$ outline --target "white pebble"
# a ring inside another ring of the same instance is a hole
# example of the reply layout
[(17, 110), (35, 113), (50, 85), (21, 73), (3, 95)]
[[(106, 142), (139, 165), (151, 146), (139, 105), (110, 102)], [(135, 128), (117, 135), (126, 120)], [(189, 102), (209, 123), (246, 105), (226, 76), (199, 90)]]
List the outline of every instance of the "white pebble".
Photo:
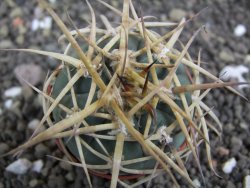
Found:
[[(238, 65), (240, 66), (228, 66), (224, 67), (220, 73), (219, 77), (224, 81), (229, 81), (231, 79), (235, 79), (239, 82), (247, 82), (245, 78), (244, 79), (243, 74), (248, 73), (249, 71), (249, 70), (246, 66), (242, 65)], [(241, 89), (245, 87), (249, 87), (249, 85), (238, 85), (239, 89)]]
[(31, 120), (28, 124), (28, 128), (34, 131), (37, 127), (38, 126), (40, 121), (38, 119), (35, 119)]
[(224, 163), (222, 169), (224, 173), (229, 174), (230, 174), (235, 167), (237, 163), (236, 159), (234, 158), (232, 158), (230, 159)]
[(52, 26), (52, 18), (50, 16), (46, 16), (46, 17), (40, 20), (38, 19), (33, 19), (31, 26), (32, 31), (35, 31), (39, 29), (50, 29)]
[(43, 161), (41, 160), (36, 160), (38, 161), (34, 161), (32, 166), (31, 170), (35, 172), (40, 173), (44, 165)]
[(195, 187), (196, 188), (200, 188), (201, 186), (201, 184), (199, 180), (197, 179), (195, 179), (194, 178), (193, 183)]
[(23, 174), (24, 174), (31, 168), (32, 164), (29, 160), (22, 158), (24, 159), (19, 159), (16, 161), (12, 163), (8, 166), (7, 165), (6, 170), (13, 173), (18, 175)]
[(34, 19), (31, 24), (31, 27), (32, 31), (35, 31), (39, 29), (39, 25), (40, 23), (38, 19)]
[(240, 24), (236, 26), (234, 30), (234, 34), (235, 36), (240, 37), (244, 35), (247, 31), (246, 27), (244, 26), (246, 25)]
[(6, 109), (10, 109), (11, 108), (13, 104), (13, 100), (11, 99), (9, 99), (4, 102), (4, 106)]
[(21, 95), (22, 92), (22, 88), (18, 86), (14, 86), (16, 87), (12, 87), (8, 89), (4, 92), (4, 96), (7, 97), (15, 97)]
[(250, 188), (250, 175), (248, 175), (244, 177), (243, 188)]

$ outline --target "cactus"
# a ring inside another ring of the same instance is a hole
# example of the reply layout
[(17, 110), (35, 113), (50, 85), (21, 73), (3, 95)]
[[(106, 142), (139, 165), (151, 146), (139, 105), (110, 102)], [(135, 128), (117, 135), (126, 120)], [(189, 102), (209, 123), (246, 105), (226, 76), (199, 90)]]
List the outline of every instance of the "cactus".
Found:
[[(121, 16), (121, 24), (114, 29), (105, 16), (101, 15), (106, 29), (97, 28), (94, 11), (88, 1), (87, 2), (91, 12), (92, 20), (90, 27), (78, 29), (70, 18), (69, 19), (75, 30), (69, 31), (51, 7), (45, 1), (40, 0), (41, 5), (46, 8), (64, 34), (59, 40), (67, 39), (69, 43), (63, 54), (29, 49), (20, 49), (18, 50), (49, 56), (62, 61), (61, 65), (49, 76), (44, 85), (43, 92), (33, 86), (32, 87), (43, 96), (43, 108), (45, 114), (39, 125), (48, 122), (49, 128), (42, 132), (33, 134), (29, 141), (8, 153), (12, 154), (26, 149), (40, 142), (50, 139), (57, 139), (61, 148), (69, 158), (67, 162), (83, 168), (91, 188), (90, 173), (98, 174), (104, 177), (111, 177), (111, 187), (116, 187), (118, 183), (126, 187), (133, 187), (151, 180), (163, 171), (167, 172), (175, 184), (179, 185), (173, 174), (173, 170), (182, 177), (192, 186), (194, 185), (185, 167), (184, 161), (192, 155), (201, 173), (200, 164), (197, 149), (202, 142), (205, 144), (209, 166), (213, 170), (209, 141), (208, 128), (204, 115), (209, 115), (216, 124), (208, 126), (217, 132), (221, 129), (221, 124), (216, 116), (202, 100), (211, 88), (226, 87), (233, 92), (240, 95), (237, 91), (230, 87), (233, 83), (225, 83), (201, 67), (200, 52), (196, 64), (190, 56), (188, 50), (193, 40), (200, 30), (196, 31), (185, 46), (180, 51), (174, 47), (184, 27), (190, 20), (183, 19), (179, 24), (167, 22), (147, 22), (148, 17), (138, 16), (133, 5), (130, 0), (124, 0), (122, 12), (101, 1), (102, 4)], [(172, 31), (161, 36), (151, 29), (153, 27), (173, 27)], [(215, 81), (214, 82), (202, 84), (199, 78), (201, 74)], [(142, 176), (136, 183), (123, 181), (123, 177), (133, 178)], [(131, 10), (132, 15), (128, 15)]]

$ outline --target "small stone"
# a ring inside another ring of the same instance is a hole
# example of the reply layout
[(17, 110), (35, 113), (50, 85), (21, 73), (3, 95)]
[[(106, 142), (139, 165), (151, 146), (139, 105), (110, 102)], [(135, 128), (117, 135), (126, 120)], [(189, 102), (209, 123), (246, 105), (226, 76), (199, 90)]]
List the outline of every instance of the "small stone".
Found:
[(4, 25), (0, 27), (0, 36), (4, 38), (4, 37), (8, 36), (9, 30), (10, 29), (6, 26), (8, 25)]
[(231, 147), (234, 153), (238, 152), (242, 147), (243, 143), (241, 139), (235, 136), (233, 136), (230, 141), (231, 141)]
[(244, 62), (245, 64), (249, 64), (250, 62), (250, 54), (249, 54), (245, 56)]
[(31, 120), (28, 124), (28, 128), (34, 131), (35, 131), (38, 126), (40, 122), (38, 119), (35, 119)]
[(36, 179), (32, 179), (29, 183), (29, 186), (32, 187), (36, 187), (39, 183), (40, 182)]
[(16, 161), (12, 163), (8, 166), (7, 166), (6, 170), (15, 174), (19, 175), (24, 174), (29, 170), (32, 165), (32, 163), (28, 160), (24, 158), (20, 158), (22, 159), (19, 159)]
[(73, 181), (74, 179), (75, 178), (73, 173), (72, 172), (68, 172), (65, 177), (68, 181)]
[(48, 149), (49, 151), (48, 147), (41, 143), (39, 144), (35, 147), (35, 155), (39, 158), (40, 158), (49, 153)]
[(37, 6), (34, 10), (34, 14), (35, 18), (40, 19), (42, 18), (43, 14), (43, 9), (42, 11), (41, 7)]
[(39, 29), (51, 29), (52, 25), (52, 17), (48, 16), (47, 16), (42, 19), (34, 19), (32, 22), (31, 27), (32, 31), (35, 31)]
[(34, 161), (32, 166), (31, 170), (38, 173), (41, 173), (42, 169), (44, 165), (43, 161), (41, 160), (36, 160), (38, 161)]
[(56, 2), (56, 0), (50, 0), (48, 1), (52, 4), (55, 4)]
[(227, 186), (225, 187), (230, 188), (236, 188), (236, 187), (232, 181), (228, 181), (227, 184)]
[(9, 99), (4, 102), (4, 106), (6, 109), (10, 109), (11, 108), (13, 104), (13, 100), (11, 99)]
[(244, 35), (247, 31), (247, 30), (246, 26), (242, 24), (238, 24), (234, 29), (234, 34), (236, 37), (240, 37)]
[(17, 127), (17, 131), (20, 131), (21, 132), (26, 130), (26, 123), (23, 121), (18, 121)]
[(0, 188), (5, 188), (4, 184), (1, 182), (0, 183)]
[(195, 179), (194, 178), (193, 183), (195, 187), (196, 188), (200, 188), (201, 186), (201, 184), (199, 180), (197, 179)]
[(13, 43), (9, 40), (1, 40), (0, 43), (0, 47), (1, 49), (5, 49), (12, 48), (13, 47)]
[(0, 107), (0, 117), (3, 113), (3, 111)]
[(23, 96), (26, 101), (30, 101), (29, 100), (34, 94), (32, 88), (29, 86), (27, 85), (22, 87), (22, 92), (25, 94)]
[(36, 85), (41, 82), (44, 78), (44, 73), (41, 67), (37, 65), (33, 64), (22, 64), (24, 65), (17, 66), (14, 70), (15, 75), (19, 81), (22, 85), (28, 85), (24, 82), (26, 81), (31, 84), (34, 85)]
[(22, 45), (24, 42), (24, 36), (23, 35), (19, 35), (18, 37), (17, 35), (16, 42), (17, 44)]
[(234, 158), (232, 158), (230, 159), (223, 164), (222, 169), (224, 173), (229, 174), (230, 174), (235, 167), (237, 163), (236, 159)]
[(219, 58), (223, 61), (227, 63), (231, 63), (235, 61), (235, 58), (232, 53), (225, 50), (222, 50), (219, 54)]
[[(66, 162), (62, 161), (60, 161), (59, 166), (63, 169), (67, 171), (71, 171), (72, 169), (72, 165)], [(65, 158), (64, 156), (63, 160), (67, 160), (66, 156)]]
[(19, 7), (17, 7), (13, 9), (10, 14), (10, 17), (13, 18), (17, 17), (21, 17), (23, 13), (22, 9)]
[[(248, 67), (247, 67), (243, 65), (238, 65), (240, 66), (227, 66), (222, 69), (220, 73), (220, 75), (219, 77), (224, 81), (237, 80), (239, 82), (247, 82), (245, 78), (244, 79), (243, 74), (249, 73), (249, 71)], [(246, 84), (244, 85), (240, 85), (238, 86), (240, 90), (241, 89), (247, 87), (249, 87), (250, 86)]]
[(179, 21), (187, 15), (187, 14), (184, 10), (180, 9), (175, 8), (177, 9), (172, 9), (169, 14), (170, 20), (175, 21)]
[(248, 175), (244, 177), (243, 186), (243, 188), (250, 188), (250, 175)]
[(223, 147), (219, 147), (218, 149), (217, 147), (217, 151), (220, 156), (225, 156), (229, 155), (229, 149)]
[(7, 97), (12, 97), (13, 98), (18, 96), (21, 95), (22, 91), (22, 88), (18, 86), (14, 86), (16, 87), (12, 87), (8, 89), (4, 92), (4, 96)]
[(241, 128), (247, 130), (248, 128), (248, 124), (247, 126), (246, 122), (241, 122), (240, 125)]
[(0, 143), (0, 155), (4, 154), (9, 150), (9, 146), (5, 143)]

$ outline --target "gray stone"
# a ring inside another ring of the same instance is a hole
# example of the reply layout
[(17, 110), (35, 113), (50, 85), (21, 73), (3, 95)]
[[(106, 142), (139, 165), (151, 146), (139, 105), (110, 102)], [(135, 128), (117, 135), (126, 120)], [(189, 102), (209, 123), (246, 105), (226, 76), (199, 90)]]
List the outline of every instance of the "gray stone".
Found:
[(244, 59), (244, 63), (247, 64), (249, 64), (250, 62), (250, 54), (247, 54)]
[(1, 49), (5, 49), (12, 48), (13, 47), (13, 43), (9, 40), (1, 40), (0, 43), (0, 47)]
[(14, 8), (11, 12), (10, 15), (11, 18), (19, 17), (23, 15), (23, 12), (21, 8), (19, 7)]
[(235, 58), (232, 53), (226, 50), (222, 50), (219, 54), (219, 58), (223, 61), (227, 63), (231, 63), (235, 61)]
[(236, 187), (233, 182), (229, 181), (228, 182), (226, 188), (236, 188)]
[(23, 45), (24, 41), (24, 35), (18, 35), (16, 39), (16, 43), (20, 45)]
[[(61, 161), (59, 164), (59, 166), (63, 169), (67, 171), (71, 171), (72, 169), (72, 165), (66, 162)], [(68, 160), (65, 156), (63, 159), (64, 160)]]
[(24, 82), (26, 81), (31, 84), (33, 85), (37, 85), (37, 84), (42, 82), (44, 80), (45, 74), (41, 67), (37, 65), (33, 64), (25, 64), (17, 66), (14, 70), (15, 75), (19, 81), (22, 85), (28, 85)]
[(43, 157), (44, 156), (49, 153), (49, 148), (43, 144), (41, 143), (39, 144), (35, 147), (35, 155), (39, 158)]
[(184, 17), (187, 15), (186, 11), (182, 10), (183, 9), (179, 9), (175, 8), (177, 9), (172, 9), (169, 14), (170, 20), (175, 21), (179, 21)]
[(9, 150), (9, 146), (5, 143), (0, 143), (0, 155), (4, 154)]
[(244, 177), (244, 179), (243, 188), (249, 188), (250, 186), (250, 175), (248, 175)]
[(8, 36), (9, 30), (7, 26), (8, 25), (4, 25), (0, 27), (0, 36), (4, 38), (4, 37)]
[(30, 179), (29, 186), (32, 187), (36, 187), (39, 183), (40, 182), (36, 179), (32, 179), (31, 181)]
[(65, 177), (68, 181), (73, 181), (75, 177), (74, 176), (73, 172), (68, 172)]

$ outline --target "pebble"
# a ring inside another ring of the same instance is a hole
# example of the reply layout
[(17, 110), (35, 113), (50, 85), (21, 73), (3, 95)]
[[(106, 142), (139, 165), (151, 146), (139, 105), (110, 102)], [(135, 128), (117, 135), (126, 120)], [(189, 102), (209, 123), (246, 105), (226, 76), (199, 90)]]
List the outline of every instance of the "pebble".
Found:
[(11, 99), (9, 99), (4, 102), (4, 106), (6, 109), (10, 109), (11, 108), (13, 104), (13, 100)]
[(0, 47), (1, 49), (5, 49), (12, 48), (13, 47), (13, 43), (9, 40), (1, 40), (0, 43)]
[[(235, 79), (239, 82), (247, 82), (245, 78), (244, 79), (243, 74), (249, 73), (249, 71), (248, 67), (247, 67), (243, 65), (238, 65), (240, 66), (227, 66), (222, 69), (220, 73), (220, 78), (224, 81), (230, 81), (231, 79)], [(249, 85), (245, 85), (247, 84), (243, 85), (239, 85), (238, 87), (241, 89), (247, 87), (249, 87)]]
[(41, 158), (45, 155), (49, 153), (49, 148), (43, 144), (41, 143), (35, 146), (35, 153), (36, 157)]
[(35, 131), (40, 122), (40, 120), (36, 119), (31, 120), (28, 124), (28, 128), (34, 131)]
[(243, 144), (242, 140), (238, 137), (234, 136), (231, 138), (231, 142), (232, 148), (237, 148), (237, 150), (238, 152), (241, 148)]
[(230, 174), (235, 167), (237, 163), (236, 159), (234, 158), (232, 158), (230, 159), (223, 164), (222, 169), (224, 173), (229, 174)]
[(30, 101), (30, 100), (34, 94), (32, 88), (29, 86), (27, 85), (22, 87), (22, 91), (25, 95), (22, 96), (24, 97), (25, 101)]
[(5, 153), (9, 150), (9, 148), (8, 144), (4, 143), (0, 143), (0, 155), (4, 154)]
[(0, 27), (0, 36), (4, 38), (4, 37), (8, 36), (9, 32), (9, 27), (8, 29), (7, 25), (4, 25)]
[(42, 169), (44, 165), (43, 161), (41, 160), (36, 160), (38, 161), (34, 161), (32, 166), (31, 170), (38, 173), (41, 173)]
[(73, 172), (68, 172), (65, 177), (68, 181), (73, 181), (75, 177), (74, 176)]
[(24, 41), (24, 35), (18, 35), (16, 39), (16, 43), (20, 45), (23, 45)]
[(234, 34), (236, 37), (240, 37), (244, 35), (247, 31), (247, 30), (246, 26), (242, 24), (238, 24), (234, 29)]
[(223, 61), (227, 63), (231, 63), (235, 61), (235, 58), (232, 53), (225, 50), (222, 50), (219, 54), (219, 58)]
[(3, 111), (0, 107), (0, 117), (3, 113)]
[(244, 61), (245, 64), (249, 64), (250, 62), (250, 54), (249, 54), (245, 56)]
[(201, 186), (201, 184), (199, 180), (198, 179), (194, 179), (193, 182), (193, 183), (195, 186), (195, 188), (200, 188)]
[(232, 181), (228, 181), (227, 184), (226, 188), (236, 188), (236, 187)]
[(218, 149), (217, 147), (217, 151), (220, 156), (225, 156), (229, 155), (229, 151), (230, 153), (229, 149), (223, 147), (219, 147)]
[(4, 96), (7, 97), (12, 97), (13, 98), (18, 96), (21, 95), (22, 91), (22, 88), (19, 86), (15, 86), (13, 87), (12, 87), (8, 89), (4, 92)]
[[(59, 166), (63, 169), (67, 171), (71, 171), (73, 167), (72, 166), (72, 165), (66, 162), (62, 161), (60, 161)], [(62, 159), (67, 161), (68, 160), (67, 157), (65, 157)]]
[(29, 186), (32, 187), (36, 187), (39, 183), (40, 182), (36, 179), (32, 179), (31, 181), (30, 179)]
[(175, 21), (179, 21), (184, 17), (187, 15), (186, 11), (182, 10), (184, 9), (180, 9), (174, 8), (176, 9), (172, 9), (169, 14), (170, 20)]
[(20, 17), (23, 15), (23, 12), (21, 8), (19, 7), (14, 8), (12, 11), (11, 11), (9, 15), (11, 18)]
[(243, 188), (250, 188), (250, 175), (248, 175), (244, 177)]
[(7, 171), (19, 175), (27, 173), (27, 171), (31, 168), (32, 164), (30, 161), (24, 158), (21, 158), (17, 160), (12, 163), (8, 166), (6, 168)]
[(33, 85), (37, 85), (39, 83), (43, 81), (44, 77), (44, 73), (41, 67), (37, 65), (33, 64), (22, 64), (24, 65), (20, 65), (15, 68), (14, 71), (16, 77), (22, 85), (27, 85), (24, 81), (24, 80), (28, 82)]
[(240, 125), (241, 128), (247, 130), (248, 128), (248, 126), (246, 122), (241, 122)]
[(51, 29), (52, 25), (52, 18), (49, 16), (47, 16), (42, 19), (34, 19), (31, 24), (31, 27), (32, 31), (35, 31), (39, 29)]

